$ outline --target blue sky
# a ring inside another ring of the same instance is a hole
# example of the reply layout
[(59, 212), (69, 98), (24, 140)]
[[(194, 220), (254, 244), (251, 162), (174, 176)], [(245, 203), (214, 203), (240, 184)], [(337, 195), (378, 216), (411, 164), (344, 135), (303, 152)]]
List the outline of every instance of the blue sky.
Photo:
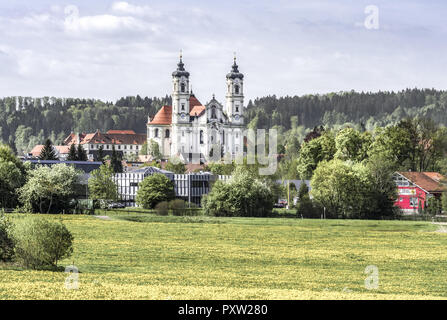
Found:
[[(171, 73), (175, 69), (180, 49), (182, 49), (186, 68), (190, 71), (193, 90), (203, 103), (209, 100), (214, 92), (219, 100), (225, 97), (225, 76), (232, 64), (233, 52), (237, 52), (239, 68), (246, 75), (245, 92), (247, 99), (272, 94), (280, 96), (323, 93), (348, 90), (368, 91), (399, 90), (413, 87), (447, 89), (447, 1), (376, 0), (248, 1), (136, 1), (75, 0), (69, 1), (10, 1), (0, 0), (0, 96), (20, 95), (25, 96), (87, 97), (114, 100), (125, 95), (162, 96), (171, 92)], [(368, 15), (364, 10), (369, 4), (378, 7), (379, 29), (367, 29), (363, 23)]]

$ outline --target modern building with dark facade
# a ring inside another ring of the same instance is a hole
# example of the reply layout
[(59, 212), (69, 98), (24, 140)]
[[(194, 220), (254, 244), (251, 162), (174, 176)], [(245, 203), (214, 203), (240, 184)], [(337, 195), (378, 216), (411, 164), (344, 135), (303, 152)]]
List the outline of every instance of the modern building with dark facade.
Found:
[(204, 172), (184, 174), (175, 174), (169, 171), (153, 167), (146, 167), (124, 173), (118, 173), (114, 175), (114, 180), (118, 187), (118, 193), (123, 201), (129, 206), (135, 206), (135, 200), (138, 189), (138, 184), (147, 177), (155, 173), (159, 173), (163, 174), (171, 180), (174, 184), (174, 188), (176, 197), (195, 204), (200, 205), (202, 196), (209, 193), (214, 182), (218, 180), (227, 180), (231, 177), (229, 176), (214, 175), (208, 172)]

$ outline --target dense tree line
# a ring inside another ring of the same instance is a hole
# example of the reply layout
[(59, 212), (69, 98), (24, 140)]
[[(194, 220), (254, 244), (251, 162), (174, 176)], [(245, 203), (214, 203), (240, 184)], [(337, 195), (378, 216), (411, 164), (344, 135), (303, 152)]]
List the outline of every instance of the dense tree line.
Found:
[(249, 102), (247, 116), (250, 127), (254, 127), (267, 129), (276, 126), (280, 126), (287, 130), (292, 129), (294, 120), (296, 125), (311, 128), (323, 124), (326, 128), (347, 123), (357, 124), (362, 127), (370, 130), (377, 126), (384, 126), (388, 124), (397, 122), (406, 117), (426, 117), (431, 118), (440, 124), (447, 125), (447, 92), (431, 89), (408, 89), (403, 91), (395, 92), (359, 93), (355, 91), (315, 95), (276, 97), (276, 95), (259, 98)]

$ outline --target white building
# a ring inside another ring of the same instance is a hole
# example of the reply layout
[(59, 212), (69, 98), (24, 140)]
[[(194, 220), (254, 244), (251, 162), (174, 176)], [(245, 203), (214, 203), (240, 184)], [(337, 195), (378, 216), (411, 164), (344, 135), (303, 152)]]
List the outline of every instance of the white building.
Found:
[(173, 156), (179, 156), (188, 162), (192, 160), (205, 162), (205, 158), (227, 156), (234, 158), (243, 153), (244, 131), (244, 108), (243, 74), (239, 72), (235, 57), (231, 71), (226, 76), (227, 91), (225, 104), (221, 103), (214, 97), (203, 106), (190, 90), (189, 73), (185, 70), (181, 55), (177, 70), (172, 73), (173, 90), (172, 95), (172, 106), (163, 106), (154, 117), (147, 123), (147, 131), (148, 147), (152, 139), (159, 144), (160, 151), (164, 158), (169, 158)]

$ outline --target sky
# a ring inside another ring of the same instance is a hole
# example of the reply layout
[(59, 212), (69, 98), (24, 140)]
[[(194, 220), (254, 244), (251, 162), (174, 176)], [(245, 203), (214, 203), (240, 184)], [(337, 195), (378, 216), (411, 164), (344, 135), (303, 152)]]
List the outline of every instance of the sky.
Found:
[(360, 91), (401, 90), (409, 87), (447, 89), (447, 1), (435, 0), (416, 1), (410, 0), (315, 0), (309, 1), (291, 0), (231, 0), (221, 1), (201, 0), (153, 1), (131, 0), (127, 1), (85, 0), (58, 1), (36, 0), (0, 1), (0, 96), (44, 96), (94, 98), (113, 101), (123, 96), (135, 95), (157, 97), (172, 93), (171, 73), (176, 69), (181, 49), (185, 68), (191, 73), (190, 80), (193, 91), (202, 103), (209, 101), (214, 93), (221, 102), (225, 95), (225, 76), (230, 71), (235, 51), (240, 71), (245, 75), (245, 95), (247, 100), (268, 95), (287, 96), (356, 90)]

